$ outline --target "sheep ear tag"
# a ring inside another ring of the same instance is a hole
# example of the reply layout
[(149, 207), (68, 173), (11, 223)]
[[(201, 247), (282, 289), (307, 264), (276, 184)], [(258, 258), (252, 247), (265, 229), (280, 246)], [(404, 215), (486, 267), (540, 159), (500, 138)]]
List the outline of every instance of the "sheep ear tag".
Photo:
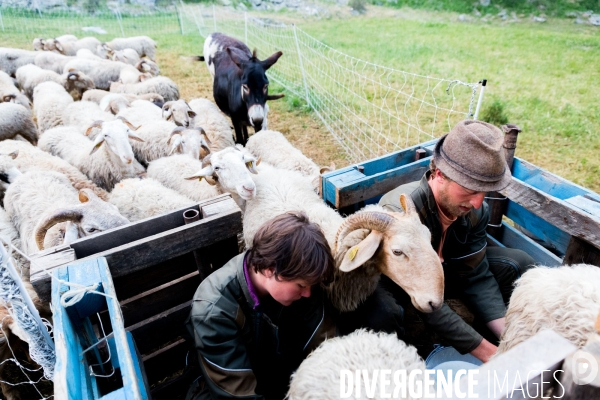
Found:
[(81, 191), (79, 191), (78, 195), (80, 203), (85, 203), (89, 201), (89, 198), (85, 192)]
[(369, 235), (358, 244), (349, 249), (346, 253), (339, 268), (340, 271), (345, 272), (349, 272), (359, 267), (372, 258), (383, 240), (383, 233), (374, 230), (369, 233)]

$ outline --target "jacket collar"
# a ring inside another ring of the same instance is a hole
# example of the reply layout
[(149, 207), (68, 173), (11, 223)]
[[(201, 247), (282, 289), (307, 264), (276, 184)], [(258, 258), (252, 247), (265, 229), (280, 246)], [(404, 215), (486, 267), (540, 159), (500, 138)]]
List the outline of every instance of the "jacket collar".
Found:
[[(419, 184), (419, 186), (425, 195), (426, 202), (425, 206), (429, 215), (435, 215), (437, 220), (439, 221), (438, 211), (437, 208), (437, 204), (432, 190), (428, 183), (431, 175), (431, 171), (427, 171), (422, 178)], [(470, 216), (473, 211), (470, 211), (466, 216), (462, 216), (457, 218), (458, 219), (451, 224), (452, 229), (466, 229), (468, 225), (467, 222), (467, 217)]]
[(248, 304), (253, 308), (256, 306), (255, 302), (252, 297), (245, 277), (244, 268), (244, 260), (246, 256), (247, 252), (244, 252), (236, 257), (236, 275), (241, 288), (245, 298)]

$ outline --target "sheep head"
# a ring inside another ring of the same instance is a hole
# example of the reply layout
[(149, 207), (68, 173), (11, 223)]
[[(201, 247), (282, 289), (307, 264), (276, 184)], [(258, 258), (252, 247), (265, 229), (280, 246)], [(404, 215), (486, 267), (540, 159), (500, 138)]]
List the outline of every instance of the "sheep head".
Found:
[(158, 65), (154, 62), (153, 61), (144, 59), (144, 60), (139, 61), (135, 66), (139, 71), (144, 73), (148, 73), (152, 76), (158, 76), (160, 72)]
[(44, 240), (49, 229), (55, 225), (62, 222), (68, 222), (75, 225), (76, 229), (76, 233), (74, 238), (82, 237), (90, 235), (129, 223), (129, 221), (119, 213), (117, 207), (100, 199), (91, 189), (80, 189), (78, 196), (80, 204), (65, 208), (50, 211), (41, 217), (34, 230), (34, 235), (38, 249), (42, 250), (44, 247)]
[(104, 59), (109, 59), (114, 53), (114, 51), (108, 44), (104, 43), (99, 44), (101, 45), (97, 45), (96, 50), (96, 54), (100, 57)]
[(201, 180), (205, 178), (209, 184), (214, 184), (218, 181), (223, 191), (238, 195), (244, 200), (249, 200), (254, 198), (256, 194), (256, 186), (249, 173), (258, 173), (256, 167), (260, 162), (260, 158), (257, 159), (242, 147), (228, 147), (220, 151), (210, 154), (203, 159), (202, 164), (202, 169), (186, 179), (191, 180), (196, 179)]
[(155, 93), (148, 93), (146, 94), (138, 95), (137, 98), (141, 100), (146, 100), (151, 102), (157, 106), (157, 107), (162, 108), (165, 102), (163, 97), (159, 94)]
[(87, 90), (94, 89), (95, 85), (94, 81), (88, 76), (81, 72), (74, 69), (70, 69), (66, 74), (66, 83), (65, 88), (73, 97), (73, 92), (76, 92), (74, 99), (79, 100), (83, 92)]
[[(432, 312), (440, 308), (443, 302), (444, 280), (443, 269), (439, 258), (431, 245), (431, 235), (427, 227), (422, 224), (412, 201), (403, 194), (400, 199), (405, 213), (385, 212), (379, 208), (372, 208), (377, 211), (361, 211), (350, 216), (340, 226), (336, 236), (336, 276), (342, 280), (357, 281), (341, 275), (353, 273), (358, 276), (363, 275), (372, 277), (376, 271), (387, 276), (402, 288), (409, 295), (414, 306), (419, 310), (426, 313)], [(375, 290), (377, 279), (371, 279), (369, 287), (353, 299), (343, 299), (343, 292), (336, 296), (335, 291), (339, 292), (342, 288), (335, 288), (335, 281), (332, 288), (334, 301), (342, 311), (352, 311)], [(362, 235), (357, 235), (356, 230), (364, 230)], [(369, 286), (369, 282), (362, 285)]]
[(178, 125), (171, 133), (167, 142), (171, 147), (169, 155), (176, 154), (187, 154), (196, 159), (204, 159), (210, 152), (210, 148), (208, 147), (211, 143), (203, 129), (198, 127), (197, 128), (187, 129)]
[(34, 51), (43, 51), (44, 49), (45, 39), (41, 38), (34, 38), (33, 43), (33, 47)]
[(97, 121), (85, 131), (87, 135), (95, 127), (100, 127), (101, 131), (95, 138), (90, 155), (94, 153), (105, 143), (109, 151), (123, 164), (131, 164), (134, 159), (134, 154), (129, 139), (143, 142), (143, 140), (132, 132), (140, 127), (135, 127), (122, 117), (118, 117), (113, 121)]
[(170, 121), (174, 123), (178, 126), (182, 126), (187, 128), (195, 126), (194, 119), (196, 117), (196, 113), (192, 110), (186, 101), (182, 100), (175, 101), (170, 101), (163, 104), (162, 111), (162, 116), (164, 120)]

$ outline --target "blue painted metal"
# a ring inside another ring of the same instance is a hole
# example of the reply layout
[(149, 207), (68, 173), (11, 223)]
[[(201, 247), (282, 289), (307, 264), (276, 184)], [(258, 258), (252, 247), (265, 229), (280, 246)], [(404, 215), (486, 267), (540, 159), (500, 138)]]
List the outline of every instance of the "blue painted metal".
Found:
[[(59, 268), (57, 274), (61, 280), (86, 286), (95, 285), (103, 292), (112, 297), (87, 293), (80, 302), (66, 309), (60, 305), (60, 298), (69, 288), (56, 280), (52, 281), (52, 309), (55, 320), (54, 332), (57, 349), (57, 361), (55, 371), (55, 394), (58, 398), (69, 399), (111, 399), (144, 400), (149, 398), (147, 388), (144, 382), (142, 366), (135, 350), (135, 345), (131, 336), (124, 328), (123, 319), (108, 266), (104, 257), (97, 258)], [(83, 350), (99, 340), (90, 328), (89, 316), (107, 308), (113, 331), (108, 343), (111, 350), (111, 365), (107, 365), (108, 372), (118, 367), (124, 386), (106, 394), (99, 393), (96, 377), (90, 374), (88, 362)]]
[(567, 233), (557, 228), (550, 223), (530, 212), (523, 207), (509, 200), (505, 214), (506, 216), (520, 226), (526, 229), (555, 248), (559, 252), (563, 254), (565, 253), (570, 240), (570, 235)]
[(543, 247), (508, 224), (502, 223), (501, 240), (504, 246), (522, 250), (529, 254), (537, 262), (549, 267), (560, 266), (562, 262), (562, 259), (558, 257)]

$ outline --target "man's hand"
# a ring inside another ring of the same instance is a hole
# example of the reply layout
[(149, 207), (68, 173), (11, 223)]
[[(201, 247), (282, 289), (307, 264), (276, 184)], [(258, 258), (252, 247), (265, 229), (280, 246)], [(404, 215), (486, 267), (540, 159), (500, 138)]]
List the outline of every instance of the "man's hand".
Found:
[(488, 322), (486, 325), (495, 335), (498, 338), (500, 338), (503, 331), (504, 331), (505, 325), (505, 318), (503, 317), (504, 318), (499, 318)]
[(479, 359), (485, 363), (489, 361), (492, 356), (496, 353), (497, 347), (485, 339), (483, 339), (481, 343), (472, 351), (471, 350), (470, 354)]

